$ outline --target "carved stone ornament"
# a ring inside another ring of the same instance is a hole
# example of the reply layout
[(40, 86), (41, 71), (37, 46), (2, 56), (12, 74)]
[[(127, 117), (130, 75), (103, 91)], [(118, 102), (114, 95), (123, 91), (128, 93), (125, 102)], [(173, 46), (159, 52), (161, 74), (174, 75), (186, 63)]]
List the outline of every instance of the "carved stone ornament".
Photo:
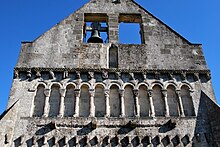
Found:
[(50, 70), (49, 73), (50, 73), (50, 77), (51, 79), (55, 79), (55, 75), (53, 71)]
[(94, 72), (88, 72), (89, 75), (89, 79), (94, 79)]
[(108, 72), (104, 70), (103, 72), (102, 70), (102, 75), (103, 79), (108, 79)]
[(39, 71), (36, 72), (36, 77), (39, 78), (41, 77), (41, 72)]
[(19, 74), (18, 70), (14, 70), (14, 78), (17, 79), (19, 78)]

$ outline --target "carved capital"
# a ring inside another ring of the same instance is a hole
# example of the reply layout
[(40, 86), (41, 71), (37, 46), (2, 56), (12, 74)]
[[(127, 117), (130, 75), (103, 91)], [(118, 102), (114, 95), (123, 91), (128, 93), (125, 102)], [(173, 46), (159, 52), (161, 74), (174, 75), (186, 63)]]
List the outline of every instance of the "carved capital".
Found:
[(138, 89), (134, 89), (133, 92), (134, 96), (137, 97), (139, 96), (139, 90)]
[(66, 91), (66, 89), (61, 89), (59, 90), (60, 92), (61, 97), (65, 97)]
[(104, 91), (105, 97), (109, 97), (110, 95), (110, 90), (109, 89), (105, 89)]
[(176, 93), (178, 97), (181, 97), (181, 90), (176, 90)]
[(95, 95), (95, 90), (94, 89), (90, 89), (89, 91), (90, 95), (90, 97), (94, 97)]
[(167, 90), (163, 89), (162, 91), (161, 89), (161, 92), (163, 96), (163, 97), (167, 97)]
[(147, 92), (148, 92), (148, 96), (151, 97), (153, 96), (153, 92), (150, 88)]
[(120, 89), (119, 92), (120, 96), (123, 97), (124, 97), (124, 89)]
[(51, 96), (50, 95), (51, 90), (49, 89), (45, 89), (44, 91), (44, 95), (47, 97)]
[(76, 97), (80, 97), (80, 89), (75, 89), (75, 91), (74, 92)]

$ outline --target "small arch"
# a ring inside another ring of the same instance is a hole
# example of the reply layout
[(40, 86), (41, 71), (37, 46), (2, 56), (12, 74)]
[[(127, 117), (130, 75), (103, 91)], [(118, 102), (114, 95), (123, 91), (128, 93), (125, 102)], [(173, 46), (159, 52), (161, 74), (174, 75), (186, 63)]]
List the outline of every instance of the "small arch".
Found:
[(105, 97), (104, 90), (104, 86), (101, 84), (97, 84), (95, 87), (95, 95), (94, 99), (95, 109), (95, 116), (98, 117), (104, 117), (106, 110)]
[(61, 83), (57, 82), (53, 82), (49, 84), (48, 87), (50, 89), (52, 89), (52, 86), (56, 85), (60, 87), (62, 90), (63, 86)]
[(110, 91), (110, 116), (113, 117), (119, 117), (120, 113), (120, 99), (119, 90), (119, 86), (117, 84), (113, 84), (112, 86), (111, 84)]
[(133, 86), (131, 84), (127, 84), (125, 87), (124, 92), (124, 100), (125, 104), (124, 102), (125, 108), (125, 115), (128, 117), (134, 117), (135, 113), (135, 101), (133, 91)]
[(33, 114), (34, 117), (38, 117), (42, 116), (44, 112), (45, 102), (45, 97), (46, 99), (44, 92), (45, 88), (45, 84), (38, 84), (38, 85), (34, 99)]
[(49, 100), (49, 114), (48, 116), (50, 117), (54, 117), (58, 115), (59, 114), (60, 102), (61, 97), (60, 92), (60, 84), (53, 84), (51, 87), (51, 92)]
[(35, 90), (38, 90), (36, 89), (40, 86), (38, 85), (43, 85), (45, 88), (45, 90), (48, 86), (45, 84), (47, 83), (41, 82), (38, 83), (33, 86), (34, 91)]
[(168, 86), (172, 86), (176, 89), (178, 89), (178, 84), (172, 81), (168, 82), (164, 87), (165, 90), (166, 88), (167, 90)]
[(122, 87), (122, 89), (125, 89), (126, 86), (131, 86), (133, 90), (135, 86), (131, 83), (125, 83)]
[(117, 83), (113, 83), (109, 84), (109, 85), (107, 89), (109, 89), (113, 86), (117, 86), (120, 90), (121, 88), (121, 86)]
[(79, 116), (82, 117), (88, 117), (90, 113), (90, 97), (89, 88), (88, 84), (83, 84), (82, 86), (81, 84), (80, 93), (79, 108)]
[(74, 92), (75, 88), (75, 85), (71, 84), (68, 84), (66, 87), (66, 92), (64, 102), (64, 115), (65, 117), (69, 117), (73, 116), (75, 108), (75, 90)]
[(72, 86), (72, 87), (76, 88), (76, 84), (72, 82), (71, 82), (64, 84), (64, 87), (63, 85), (64, 89), (67, 89), (68, 86)]
[(163, 98), (161, 90), (162, 90), (161, 85), (159, 85), (155, 84), (153, 88), (153, 94), (152, 92), (153, 96), (153, 102), (155, 110), (155, 116), (165, 116), (165, 105), (164, 98)]
[(179, 88), (180, 90), (183, 86), (187, 86), (191, 92), (192, 90), (193, 92), (193, 88), (190, 83), (189, 83), (185, 81), (184, 81), (180, 84), (180, 88)]
[(147, 90), (148, 90), (147, 86), (144, 84), (143, 84), (139, 86), (139, 92), (138, 90), (139, 95), (139, 99), (140, 111), (140, 116), (143, 117), (149, 117), (150, 111), (150, 103)]
[(140, 86), (144, 86), (148, 88), (147, 89), (149, 88), (149, 84), (145, 82), (146, 83), (140, 83), (137, 85), (137, 89), (141, 88), (140, 87)]
[(85, 85), (90, 89), (92, 89), (91, 85), (88, 83), (84, 82), (80, 84), (79, 87), (81, 90), (82, 86), (86, 86)]
[(117, 46), (113, 45), (109, 48), (109, 68), (118, 68), (118, 50)]
[(170, 116), (179, 116), (180, 112), (179, 104), (178, 99), (178, 97), (176, 93), (176, 86), (175, 88), (173, 84), (171, 84), (167, 86), (167, 99), (169, 108), (169, 112)]
[(181, 96), (184, 112), (185, 116), (195, 116), (195, 114), (193, 102), (192, 98), (190, 94), (190, 88), (188, 86), (184, 85), (181, 87)]
[(153, 87), (158, 86), (162, 89), (164, 89), (164, 87), (163, 83), (162, 83), (159, 81), (155, 81), (151, 83), (149, 87), (149, 89), (153, 89)]

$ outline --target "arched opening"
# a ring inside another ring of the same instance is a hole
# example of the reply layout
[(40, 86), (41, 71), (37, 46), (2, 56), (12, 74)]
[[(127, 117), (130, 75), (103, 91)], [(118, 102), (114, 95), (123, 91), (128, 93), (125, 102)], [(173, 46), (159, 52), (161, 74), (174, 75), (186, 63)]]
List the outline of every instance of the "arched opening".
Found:
[(90, 113), (90, 98), (89, 87), (87, 85), (83, 85), (81, 88), (80, 96), (79, 107), (79, 116), (82, 117), (88, 117)]
[(110, 91), (110, 116), (113, 117), (119, 117), (120, 113), (120, 100), (119, 89), (116, 85), (112, 85), (114, 86), (111, 86)]
[(133, 87), (129, 85), (125, 87), (124, 95), (125, 111), (125, 116), (129, 117), (133, 117), (135, 114), (135, 104), (134, 100)]
[(149, 99), (147, 91), (147, 87), (143, 85), (139, 87), (139, 98), (140, 112), (140, 116), (143, 117), (149, 117), (150, 111), (150, 106)]
[(101, 85), (97, 85), (95, 89), (95, 101), (94, 99), (95, 105), (95, 116), (98, 117), (104, 117), (106, 111), (105, 100), (104, 87)]
[(60, 94), (60, 86), (56, 84), (54, 84), (51, 88), (51, 92), (49, 102), (50, 107), (49, 108), (49, 115), (47, 116), (51, 117), (54, 117), (58, 115), (59, 114), (60, 102), (61, 97)]
[(182, 105), (183, 103), (184, 112), (185, 116), (195, 116), (194, 107), (192, 99), (190, 95), (190, 89), (186, 86), (182, 86), (181, 91)]
[(157, 85), (153, 87), (153, 102), (155, 110), (155, 116), (165, 116), (165, 106), (163, 97), (161, 91), (161, 87)]
[(72, 85), (68, 85), (66, 89), (66, 93), (64, 101), (64, 115), (65, 117), (69, 117), (73, 116), (75, 108), (75, 97), (74, 93), (75, 87)]
[(180, 109), (179, 108), (178, 98), (176, 92), (176, 90), (174, 86), (168, 86), (167, 89), (167, 99), (169, 108), (169, 112), (170, 116), (179, 116), (180, 113), (179, 112)]
[(115, 46), (113, 46), (109, 48), (109, 68), (118, 68), (118, 48)]
[(45, 89), (44, 85), (39, 85), (37, 88), (37, 90), (36, 95), (34, 99), (33, 116), (35, 117), (39, 117), (43, 115), (44, 111), (45, 104), (45, 100), (44, 89)]

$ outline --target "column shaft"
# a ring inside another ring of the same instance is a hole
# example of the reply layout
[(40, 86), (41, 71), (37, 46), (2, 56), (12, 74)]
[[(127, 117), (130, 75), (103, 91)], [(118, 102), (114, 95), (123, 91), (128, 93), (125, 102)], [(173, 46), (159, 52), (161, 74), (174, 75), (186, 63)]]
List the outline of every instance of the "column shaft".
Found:
[(44, 94), (46, 98), (45, 99), (44, 112), (43, 117), (48, 117), (49, 113), (49, 99), (51, 90), (49, 89), (45, 89), (44, 92)]
[(155, 110), (153, 102), (152, 91), (153, 90), (148, 90), (148, 94), (150, 103), (150, 108), (151, 114), (150, 115), (151, 117), (155, 117)]

